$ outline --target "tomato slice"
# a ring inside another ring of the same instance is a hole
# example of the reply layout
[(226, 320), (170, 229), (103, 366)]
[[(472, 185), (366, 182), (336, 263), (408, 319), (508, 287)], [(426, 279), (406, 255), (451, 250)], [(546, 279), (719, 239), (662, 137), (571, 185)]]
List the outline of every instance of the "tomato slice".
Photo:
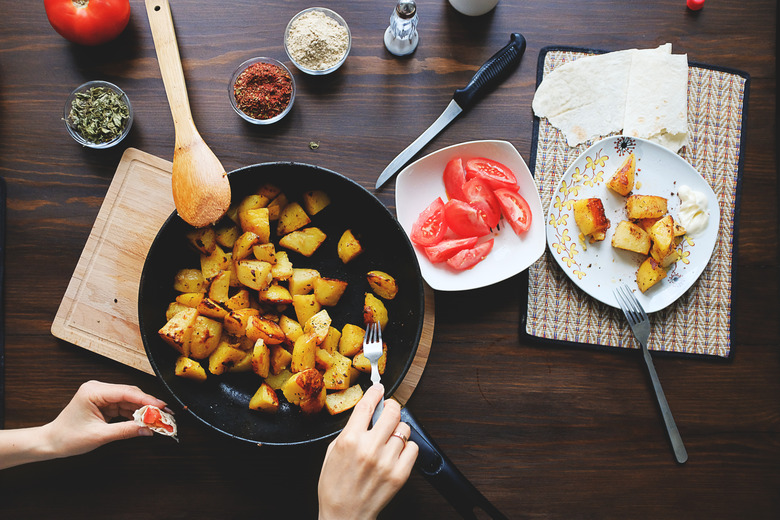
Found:
[(526, 200), (518, 193), (512, 190), (500, 189), (494, 192), (500, 205), (503, 214), (516, 234), (520, 235), (528, 230), (532, 221), (532, 214), (529, 206)]
[(517, 179), (513, 172), (506, 166), (496, 161), (490, 159), (479, 157), (470, 159), (466, 162), (465, 167), (467, 180), (476, 177), (483, 179), (492, 189), (517, 189)]
[(446, 224), (453, 232), (462, 237), (482, 236), (490, 233), (490, 228), (481, 217), (481, 213), (472, 205), (460, 200), (454, 199), (448, 201), (444, 206), (443, 211)]
[(500, 206), (496, 197), (485, 181), (478, 177), (475, 177), (465, 183), (463, 187), (464, 200), (472, 205), (480, 212), (483, 219), (490, 228), (495, 228), (498, 224), (501, 214)]
[(165, 429), (166, 431), (173, 432), (173, 427), (163, 422), (162, 421), (162, 417), (159, 410), (150, 407), (145, 410), (143, 417), (143, 422), (148, 425), (151, 426)]
[(443, 262), (450, 258), (460, 251), (467, 248), (471, 248), (477, 244), (478, 236), (465, 238), (455, 239), (445, 239), (435, 245), (424, 248), (425, 254), (432, 263), (438, 263)]
[(489, 240), (479, 244), (472, 248), (464, 249), (460, 251), (446, 261), (447, 265), (455, 269), (460, 270), (470, 269), (485, 258), (492, 249), (494, 243), (494, 239)]
[(449, 199), (455, 199), (464, 200), (463, 187), (466, 181), (465, 172), (462, 160), (459, 156), (449, 161), (446, 166), (443, 173), (443, 178), (446, 194)]
[(444, 212), (443, 214), (444, 203), (439, 196), (426, 209), (421, 212), (413, 226), (410, 236), (411, 240), (416, 244), (423, 247), (434, 245), (441, 241), (447, 229), (447, 225), (444, 219)]

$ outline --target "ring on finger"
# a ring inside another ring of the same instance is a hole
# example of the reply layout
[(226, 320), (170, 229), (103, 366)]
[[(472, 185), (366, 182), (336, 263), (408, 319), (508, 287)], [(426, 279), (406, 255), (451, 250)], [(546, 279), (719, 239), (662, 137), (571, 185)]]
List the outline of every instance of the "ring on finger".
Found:
[(404, 446), (405, 448), (408, 441), (408, 437), (403, 434), (396, 431), (397, 432), (392, 433), (390, 437), (396, 437), (402, 440)]

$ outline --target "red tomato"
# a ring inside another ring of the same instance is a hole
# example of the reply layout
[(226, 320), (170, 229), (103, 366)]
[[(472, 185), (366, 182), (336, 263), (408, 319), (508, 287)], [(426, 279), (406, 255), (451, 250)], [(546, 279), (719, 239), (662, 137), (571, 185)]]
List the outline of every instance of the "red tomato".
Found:
[(447, 225), (444, 219), (443, 209), (445, 204), (439, 196), (419, 215), (412, 228), (410, 236), (411, 240), (416, 244), (424, 247), (434, 245), (441, 241), (447, 229)]
[(163, 422), (162, 423), (160, 411), (154, 408), (149, 408), (144, 412), (143, 421), (144, 423), (150, 426), (161, 428), (163, 428), (171, 433), (173, 431), (173, 427)]
[(432, 263), (438, 263), (443, 262), (453, 256), (458, 252), (464, 249), (473, 247), (478, 242), (478, 237), (468, 237), (470, 238), (452, 239), (446, 239), (435, 245), (424, 248), (425, 254)]
[(448, 228), (461, 237), (482, 236), (489, 233), (490, 229), (481, 217), (481, 213), (472, 205), (460, 200), (454, 199), (447, 202), (444, 206), (444, 218)]
[(449, 161), (446, 166), (443, 174), (443, 178), (446, 194), (449, 199), (454, 199), (465, 200), (463, 196), (463, 186), (466, 182), (465, 171), (461, 158), (456, 158)]
[(470, 269), (485, 258), (493, 248), (494, 238), (477, 245), (475, 247), (461, 250), (452, 257), (446, 261), (447, 265), (455, 269), (460, 270)]
[(465, 167), (467, 180), (476, 177), (482, 178), (492, 189), (517, 189), (517, 179), (512, 170), (500, 163), (486, 158), (473, 158), (466, 161)]
[(464, 200), (469, 203), (479, 211), (486, 224), (491, 228), (495, 228), (498, 224), (501, 214), (501, 210), (497, 199), (493, 192), (481, 178), (476, 177), (464, 183), (463, 188)]
[(68, 40), (75, 43), (90, 46), (99, 45), (115, 39), (125, 28), (129, 22), (131, 10), (129, 0), (44, 0), (44, 7), (51, 25), (58, 33)]
[(514, 191), (505, 189), (499, 189), (494, 192), (499, 202), (503, 214), (516, 234), (519, 235), (527, 231), (531, 224), (532, 218), (530, 207), (524, 198), (518, 193)]

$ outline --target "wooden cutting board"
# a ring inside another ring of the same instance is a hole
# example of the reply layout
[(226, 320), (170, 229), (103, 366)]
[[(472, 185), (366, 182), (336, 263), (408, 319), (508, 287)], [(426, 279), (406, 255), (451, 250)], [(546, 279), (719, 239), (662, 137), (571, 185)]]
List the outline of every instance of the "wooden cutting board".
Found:
[[(143, 345), (138, 324), (137, 295), (145, 257), (159, 229), (174, 209), (170, 184), (172, 163), (134, 148), (128, 148), (123, 155), (52, 325), (51, 330), (54, 336), (147, 373), (154, 375)], [(432, 341), (434, 325), (434, 299), (432, 289), (425, 284), (425, 312), (422, 335), (414, 361), (404, 380), (394, 395), (403, 405), (410, 398), (425, 368)]]

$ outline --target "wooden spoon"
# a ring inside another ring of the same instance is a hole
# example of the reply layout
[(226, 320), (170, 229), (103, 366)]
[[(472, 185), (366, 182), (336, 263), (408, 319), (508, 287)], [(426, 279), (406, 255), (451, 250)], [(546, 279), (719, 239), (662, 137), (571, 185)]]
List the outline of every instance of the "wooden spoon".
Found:
[(174, 122), (175, 134), (175, 146), (172, 171), (172, 190), (175, 207), (183, 220), (195, 227), (202, 227), (217, 221), (226, 213), (231, 201), (230, 185), (224, 167), (199, 134), (192, 118), (171, 12), (168, 0), (146, 0), (146, 7), (162, 77)]

